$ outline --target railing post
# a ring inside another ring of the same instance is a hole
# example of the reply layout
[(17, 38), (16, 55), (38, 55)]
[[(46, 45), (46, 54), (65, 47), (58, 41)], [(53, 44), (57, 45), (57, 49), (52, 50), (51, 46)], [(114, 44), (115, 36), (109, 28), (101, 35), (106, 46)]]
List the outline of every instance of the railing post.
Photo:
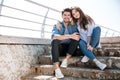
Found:
[(1, 0), (0, 5), (0, 14), (1, 16), (2, 7), (4, 0)]
[(118, 37), (120, 34), (119, 32)]
[(114, 33), (113, 31), (112, 38), (114, 34)]
[(105, 36), (106, 38), (108, 31), (107, 29)]
[(44, 38), (44, 31), (46, 19), (47, 16), (49, 11), (49, 7), (48, 9), (45, 16), (43, 20), (41, 31), (41, 38)]

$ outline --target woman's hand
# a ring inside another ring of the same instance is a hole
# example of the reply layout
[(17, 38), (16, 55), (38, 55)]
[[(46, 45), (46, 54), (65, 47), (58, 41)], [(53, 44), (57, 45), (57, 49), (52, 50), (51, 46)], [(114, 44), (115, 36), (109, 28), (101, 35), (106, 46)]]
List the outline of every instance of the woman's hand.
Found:
[(87, 49), (91, 51), (93, 51), (93, 47), (91, 45), (87, 44)]
[(60, 30), (61, 26), (60, 22), (58, 21), (56, 25), (56, 27), (59, 31)]

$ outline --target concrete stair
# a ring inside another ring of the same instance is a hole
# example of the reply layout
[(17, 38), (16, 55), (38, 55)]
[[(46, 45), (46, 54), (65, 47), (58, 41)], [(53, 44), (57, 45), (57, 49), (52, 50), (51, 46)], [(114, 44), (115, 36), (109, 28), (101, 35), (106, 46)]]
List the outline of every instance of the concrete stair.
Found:
[[(106, 64), (107, 64), (107, 68), (110, 69), (120, 69), (120, 57), (111, 57), (105, 56), (107, 57), (97, 57), (97, 59)], [(91, 61), (90, 60), (86, 63), (83, 63), (81, 62), (82, 56), (80, 57), (73, 57), (69, 60), (68, 64), (69, 62), (68, 68), (69, 66), (72, 67), (70, 66), (75, 67), (79, 67), (92, 68), (97, 68), (95, 64)], [(47, 64), (52, 65), (53, 64), (51, 60), (51, 58), (52, 57), (48, 56), (44, 55), (46, 56), (39, 56), (39, 64)], [(60, 62), (62, 62), (62, 60), (66, 57), (60, 57)]]
[(53, 76), (44, 75), (40, 75), (30, 74), (32, 75), (28, 75), (24, 77), (22, 77), (22, 80), (89, 80), (87, 79), (80, 78), (74, 77), (69, 77), (67, 76), (62, 79), (57, 79), (57, 78)]
[[(88, 68), (82, 68), (78, 67), (80, 68), (76, 67), (69, 67), (67, 68), (61, 68), (62, 71), (65, 76), (68, 76), (76, 78), (91, 79), (91, 80), (95, 79), (99, 79), (100, 80), (100, 79), (105, 80), (119, 80), (120, 78), (120, 71), (117, 69), (106, 69), (103, 71), (98, 69)], [(31, 68), (35, 70), (35, 73), (33, 74), (40, 75), (49, 75), (53, 76), (54, 74), (54, 72), (53, 65), (43, 65), (37, 64), (39, 65), (35, 64), (37, 65), (33, 65)]]
[[(107, 68), (104, 70), (103, 71), (101, 70), (97, 67), (96, 66), (93, 62), (89, 60), (87, 63), (82, 63), (81, 60), (83, 56), (80, 51), (79, 52), (79, 48), (76, 53), (77, 53), (81, 53), (74, 56), (69, 60), (69, 64), (67, 68), (61, 68), (62, 71), (65, 76), (63, 79), (58, 79), (55, 77), (54, 76), (54, 71), (52, 63), (50, 54), (45, 54), (38, 57), (39, 64), (35, 64), (31, 65), (31, 69), (35, 72), (33, 73), (22, 77), (21, 80), (120, 80), (120, 38), (116, 37), (118, 38), (102, 38), (102, 49), (96, 49), (95, 48), (94, 53), (98, 60), (100, 60), (102, 62), (107, 64)], [(64, 58), (65, 57), (60, 57), (60, 63)]]

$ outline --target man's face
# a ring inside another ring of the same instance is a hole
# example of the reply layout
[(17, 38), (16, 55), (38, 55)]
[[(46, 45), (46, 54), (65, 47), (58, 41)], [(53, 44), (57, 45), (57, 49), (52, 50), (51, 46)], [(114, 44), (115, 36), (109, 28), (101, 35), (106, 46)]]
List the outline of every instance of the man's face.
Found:
[(64, 12), (62, 16), (64, 22), (66, 23), (70, 21), (71, 17), (71, 16), (70, 12)]

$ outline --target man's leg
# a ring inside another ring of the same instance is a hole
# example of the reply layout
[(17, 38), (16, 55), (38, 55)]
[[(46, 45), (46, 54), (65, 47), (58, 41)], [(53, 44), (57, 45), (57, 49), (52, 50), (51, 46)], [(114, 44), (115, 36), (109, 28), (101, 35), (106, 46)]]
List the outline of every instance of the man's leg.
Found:
[(58, 78), (63, 78), (64, 76), (61, 71), (59, 67), (59, 50), (60, 42), (62, 41), (58, 40), (54, 39), (56, 40), (53, 40), (51, 44), (52, 46), (51, 52), (52, 54), (52, 60), (54, 64), (55, 72), (55, 76)]
[(68, 64), (68, 61), (70, 58), (74, 53), (77, 47), (78, 43), (78, 41), (71, 39), (69, 40), (71, 40), (69, 44), (68, 45), (68, 49), (66, 57), (62, 62), (61, 67), (62, 67), (66, 68)]
[(59, 61), (59, 52), (60, 40), (55, 40), (57, 39), (53, 40), (51, 44), (52, 48), (51, 47), (52, 59), (53, 63), (58, 63)]

